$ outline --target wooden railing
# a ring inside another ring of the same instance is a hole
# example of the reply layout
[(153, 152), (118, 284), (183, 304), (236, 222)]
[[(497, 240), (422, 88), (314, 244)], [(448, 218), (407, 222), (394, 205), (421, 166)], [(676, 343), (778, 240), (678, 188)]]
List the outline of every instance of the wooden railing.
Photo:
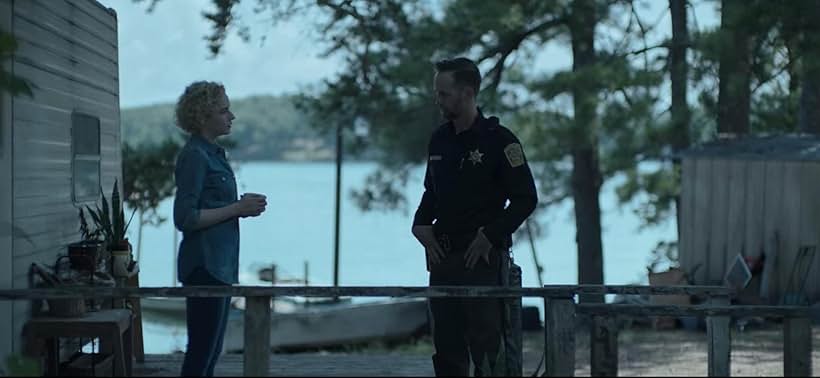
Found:
[[(614, 286), (592, 285), (549, 285), (542, 287), (526, 287), (522, 288), (445, 286), (431, 287), (296, 287), (221, 286), (132, 288), (75, 287), (68, 289), (26, 289), (0, 290), (0, 300), (19, 300), (63, 298), (218, 297), (245, 297), (244, 376), (264, 376), (268, 374), (270, 347), (270, 298), (282, 296), (326, 297), (401, 297), (405, 298), (484, 297), (510, 298), (521, 297), (541, 297), (545, 302), (545, 376), (573, 376), (575, 368), (575, 316), (590, 316), (593, 320), (590, 348), (592, 375), (617, 375), (617, 326), (613, 320), (619, 317), (676, 316), (693, 316), (706, 317), (708, 345), (708, 372), (710, 376), (728, 376), (730, 372), (731, 339), (730, 332), (730, 317), (751, 315), (784, 318), (784, 376), (810, 376), (812, 372), (811, 359), (811, 325), (808, 307), (782, 306), (729, 306), (729, 299), (733, 292), (725, 287), (695, 286), (671, 286), (657, 287), (630, 285)], [(676, 306), (672, 305), (584, 304), (576, 304), (574, 299), (577, 294), (667, 295), (692, 295), (708, 299), (705, 305)]]

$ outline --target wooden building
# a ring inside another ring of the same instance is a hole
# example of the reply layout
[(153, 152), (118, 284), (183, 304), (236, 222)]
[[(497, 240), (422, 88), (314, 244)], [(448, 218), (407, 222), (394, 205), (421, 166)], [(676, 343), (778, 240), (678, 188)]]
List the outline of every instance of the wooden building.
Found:
[[(785, 295), (796, 291), (795, 287), (803, 286), (810, 304), (820, 301), (820, 251), (811, 259), (797, 259), (799, 249), (804, 246), (818, 246), (820, 242), (820, 139), (816, 136), (794, 135), (763, 137), (748, 136), (736, 139), (725, 139), (694, 147), (682, 154), (682, 173), (679, 251), (681, 268), (687, 272), (695, 271), (691, 279), (694, 284), (704, 285), (723, 284), (724, 276), (738, 254), (749, 257), (766, 256), (763, 271), (760, 275), (760, 297), (770, 303), (781, 303)], [(806, 269), (811, 264), (804, 283), (795, 272)]]
[[(5, 62), (4, 69), (34, 84), (33, 97), (0, 93), (0, 288), (28, 288), (30, 263), (37, 262), (52, 265), (60, 254), (65, 254), (67, 244), (80, 240), (78, 206), (95, 203), (99, 198), (99, 187), (111, 188), (115, 180), (122, 177), (119, 97), (118, 34), (116, 13), (93, 0), (0, 0), (0, 29), (14, 36), (19, 46), (13, 57)], [(0, 301), (0, 358), (21, 351), (21, 329), (31, 314), (31, 303), (24, 301)]]

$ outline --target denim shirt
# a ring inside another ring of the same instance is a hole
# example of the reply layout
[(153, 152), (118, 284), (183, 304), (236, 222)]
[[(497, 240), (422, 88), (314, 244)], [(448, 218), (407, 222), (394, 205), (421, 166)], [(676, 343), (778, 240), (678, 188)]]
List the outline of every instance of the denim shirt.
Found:
[(234, 174), (226, 158), (224, 149), (195, 134), (188, 141), (178, 156), (175, 171), (176, 193), (174, 203), (174, 224), (183, 234), (179, 249), (177, 274), (180, 282), (184, 283), (195, 269), (202, 268), (217, 280), (229, 284), (238, 283), (239, 241), (239, 218), (233, 218), (214, 225), (196, 230), (192, 229), (199, 219), (201, 209), (210, 209), (224, 207), (237, 201), (237, 190)]

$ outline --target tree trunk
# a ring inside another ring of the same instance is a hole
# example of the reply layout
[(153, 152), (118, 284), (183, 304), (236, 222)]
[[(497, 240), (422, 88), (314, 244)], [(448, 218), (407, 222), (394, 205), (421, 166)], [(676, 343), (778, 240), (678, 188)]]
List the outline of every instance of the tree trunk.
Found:
[(721, 31), (723, 47), (721, 50), (719, 72), (718, 121), (718, 134), (745, 134), (749, 132), (750, 107), (750, 78), (751, 40), (749, 30), (744, 24), (743, 12), (745, 7), (751, 6), (744, 0), (721, 0)]
[(801, 59), (801, 91), (799, 103), (798, 124), (798, 130), (802, 133), (820, 134), (820, 98), (820, 50), (818, 32), (817, 21), (820, 16), (820, 0), (807, 0), (801, 12), (803, 20), (801, 23), (803, 26), (800, 51)]
[(138, 231), (137, 246), (136, 261), (140, 261), (141, 252), (143, 231), (144, 221), (144, 210), (139, 210), (139, 224)]
[[(578, 280), (580, 284), (603, 284), (603, 258), (601, 234), (601, 215), (599, 197), (602, 180), (600, 171), (597, 146), (597, 90), (594, 83), (579, 81), (573, 90), (573, 101), (575, 117), (575, 127), (572, 140), (572, 155), (573, 165), (571, 186), (574, 203), (576, 230), (576, 240), (578, 247)], [(582, 0), (572, 2), (572, 14), (569, 24), (573, 54), (573, 71), (577, 73), (595, 64), (594, 32), (597, 21), (594, 2)], [(579, 297), (581, 303), (603, 303), (603, 295), (584, 295)]]
[[(669, 0), (672, 28), (672, 43), (669, 54), (671, 93), (672, 142), (673, 149), (676, 154), (690, 145), (690, 135), (689, 131), (690, 115), (687, 99), (688, 79), (688, 65), (686, 57), (689, 42), (687, 16), (687, 0)], [(675, 199), (676, 220), (678, 240), (680, 240), (680, 194), (676, 194)], [(680, 172), (680, 161), (675, 154), (674, 163), (675, 171)]]

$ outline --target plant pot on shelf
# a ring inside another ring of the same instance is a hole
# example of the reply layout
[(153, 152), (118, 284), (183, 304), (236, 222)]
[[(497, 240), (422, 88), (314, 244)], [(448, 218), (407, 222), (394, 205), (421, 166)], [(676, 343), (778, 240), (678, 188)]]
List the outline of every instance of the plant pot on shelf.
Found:
[(119, 242), (112, 244), (110, 248), (111, 263), (110, 265), (112, 277), (123, 278), (130, 276), (132, 267), (133, 267), (132, 260), (131, 246), (127, 239), (126, 239)]
[(71, 268), (77, 270), (82, 271), (93, 272), (95, 270), (103, 249), (103, 241), (85, 240), (79, 242), (68, 244), (68, 256)]

